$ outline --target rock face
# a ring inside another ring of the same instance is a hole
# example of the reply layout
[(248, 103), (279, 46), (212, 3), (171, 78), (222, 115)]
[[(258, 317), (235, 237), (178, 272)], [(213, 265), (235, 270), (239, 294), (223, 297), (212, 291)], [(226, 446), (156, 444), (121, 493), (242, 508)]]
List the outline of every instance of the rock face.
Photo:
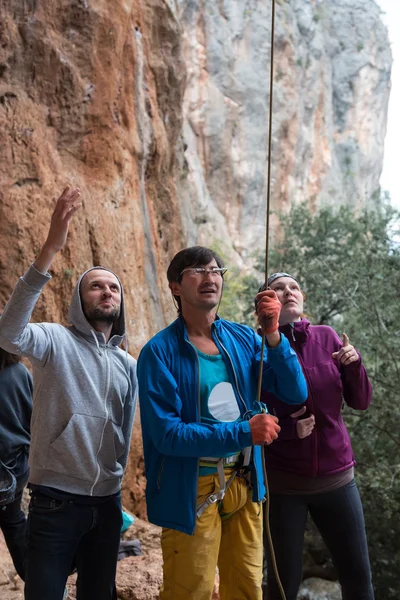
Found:
[[(306, 200), (312, 207), (324, 203), (350, 203), (357, 205), (370, 198), (378, 187), (382, 164), (390, 80), (391, 56), (386, 29), (380, 19), (380, 10), (373, 0), (286, 0), (276, 2), (273, 112), (272, 179), (271, 202), (274, 209), (285, 209), (295, 202)], [(184, 102), (185, 167), (189, 174), (180, 197), (182, 206), (190, 189), (191, 204), (182, 211), (190, 240), (215, 241), (229, 253), (231, 245), (243, 259), (254, 246), (263, 247), (265, 222), (271, 21), (271, 0), (236, 2), (229, 0), (179, 0), (184, 28), (184, 48), (188, 79)]]
[[(67, 181), (80, 185), (85, 206), (74, 219), (68, 245), (54, 262), (52, 282), (48, 285), (33, 317), (43, 320), (63, 320), (77, 275), (92, 264), (105, 264), (119, 272), (126, 288), (129, 344), (135, 356), (148, 337), (171, 320), (173, 310), (164, 270), (174, 252), (186, 244), (217, 241), (235, 249), (239, 261), (263, 238), (267, 145), (270, 0), (238, 2), (231, 0), (117, 0), (113, 3), (78, 0), (11, 3), (0, 1), (0, 311), (17, 279), (43, 243), (55, 196)], [(314, 205), (320, 202), (360, 201), (376, 190), (382, 163), (391, 58), (387, 36), (374, 0), (291, 0), (276, 3), (275, 82), (273, 125), (272, 206), (281, 208), (306, 198)]]

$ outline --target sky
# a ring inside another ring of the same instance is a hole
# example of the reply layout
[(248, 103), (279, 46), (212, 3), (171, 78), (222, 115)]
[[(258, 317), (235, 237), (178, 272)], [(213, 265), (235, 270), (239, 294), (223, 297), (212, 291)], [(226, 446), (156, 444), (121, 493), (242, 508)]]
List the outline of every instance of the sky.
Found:
[(400, 126), (400, 115), (399, 111), (400, 99), (400, 0), (376, 0), (378, 4), (384, 12), (382, 19), (388, 28), (392, 51), (393, 58), (392, 73), (391, 78), (392, 84), (389, 103), (388, 122), (387, 132), (385, 142), (383, 170), (380, 182), (382, 189), (389, 191), (392, 201), (396, 208), (400, 208), (400, 184), (398, 160), (399, 143), (397, 137)]

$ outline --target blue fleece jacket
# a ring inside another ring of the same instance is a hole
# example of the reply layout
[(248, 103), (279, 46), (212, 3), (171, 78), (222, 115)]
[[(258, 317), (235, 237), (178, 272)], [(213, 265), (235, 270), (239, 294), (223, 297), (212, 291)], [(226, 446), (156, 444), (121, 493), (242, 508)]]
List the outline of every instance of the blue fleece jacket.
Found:
[[(198, 462), (201, 456), (219, 457), (228, 453), (235, 453), (253, 444), (248, 420), (213, 424), (200, 423), (199, 367), (197, 354), (188, 337), (184, 321), (181, 317), (150, 340), (141, 351), (138, 361), (139, 394), (147, 485), (146, 496), (149, 520), (154, 524), (192, 534), (195, 528), (197, 492)], [(213, 338), (225, 362), (242, 416), (254, 409), (259, 412), (256, 401), (258, 372), (261, 348), (261, 339), (251, 328), (217, 318), (212, 327)], [(279, 347), (265, 350), (263, 384), (264, 389), (272, 392), (285, 402), (295, 404), (305, 402), (307, 395), (307, 387), (300, 365), (286, 338), (282, 335)], [(265, 493), (262, 469), (261, 447), (253, 447), (253, 467), (254, 501), (262, 500)]]

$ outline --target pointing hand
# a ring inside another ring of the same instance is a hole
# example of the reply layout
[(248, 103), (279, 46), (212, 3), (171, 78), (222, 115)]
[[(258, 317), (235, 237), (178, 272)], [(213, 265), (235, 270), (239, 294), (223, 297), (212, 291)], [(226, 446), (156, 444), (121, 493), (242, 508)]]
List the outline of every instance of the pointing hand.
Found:
[(346, 366), (350, 364), (359, 360), (359, 356), (357, 352), (353, 346), (349, 342), (348, 336), (343, 332), (343, 344), (342, 348), (338, 351), (333, 353), (332, 356), (333, 359), (338, 361), (342, 364)]

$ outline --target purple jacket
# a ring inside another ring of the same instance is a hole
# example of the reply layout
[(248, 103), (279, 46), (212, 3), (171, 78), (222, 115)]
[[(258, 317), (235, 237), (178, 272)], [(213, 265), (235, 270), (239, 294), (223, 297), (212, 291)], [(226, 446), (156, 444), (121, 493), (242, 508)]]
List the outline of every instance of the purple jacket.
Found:
[(280, 331), (284, 333), (296, 353), (303, 370), (308, 386), (309, 395), (305, 404), (308, 410), (306, 416), (311, 412), (315, 417), (315, 428), (309, 436), (303, 439), (298, 438), (296, 427), (297, 419), (289, 416), (299, 410), (299, 406), (293, 407), (282, 402), (271, 393), (263, 393), (262, 399), (266, 404), (270, 413), (278, 416), (281, 429), (278, 438), (272, 445), (266, 447), (268, 467), (306, 476), (315, 477), (338, 473), (348, 469), (355, 464), (349, 435), (341, 414), (343, 400), (353, 409), (366, 410), (371, 402), (372, 388), (360, 357), (359, 361), (346, 366), (340, 364), (332, 358), (332, 353), (339, 350), (343, 344), (334, 330), (327, 326), (312, 326), (305, 318), (293, 325), (281, 326)]

